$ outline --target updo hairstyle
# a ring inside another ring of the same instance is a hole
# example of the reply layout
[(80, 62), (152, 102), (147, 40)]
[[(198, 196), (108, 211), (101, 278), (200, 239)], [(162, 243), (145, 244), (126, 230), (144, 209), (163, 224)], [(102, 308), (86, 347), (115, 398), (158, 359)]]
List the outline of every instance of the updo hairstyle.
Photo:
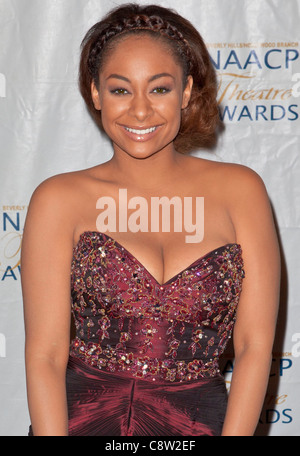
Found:
[(199, 33), (189, 21), (170, 9), (155, 5), (141, 6), (133, 3), (123, 5), (112, 10), (99, 22), (88, 31), (81, 44), (81, 54), (79, 72), (79, 87), (89, 111), (97, 124), (102, 130), (101, 111), (95, 109), (91, 94), (91, 84), (93, 80), (99, 90), (99, 72), (116, 44), (125, 36), (129, 34), (147, 34), (162, 41), (168, 45), (174, 57), (183, 70), (183, 80), (184, 88), (190, 74), (193, 78), (193, 87), (189, 105), (182, 112), (180, 129), (174, 141), (174, 145), (177, 151), (184, 154), (199, 148), (212, 146), (216, 139), (216, 132), (219, 121), (219, 112), (216, 98), (217, 94), (216, 76), (206, 47), (202, 38)]

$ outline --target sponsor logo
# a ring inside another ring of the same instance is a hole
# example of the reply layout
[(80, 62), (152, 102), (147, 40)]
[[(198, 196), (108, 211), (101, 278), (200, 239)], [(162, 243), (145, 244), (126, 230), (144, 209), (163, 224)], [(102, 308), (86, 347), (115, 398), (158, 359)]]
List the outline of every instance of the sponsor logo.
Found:
[[(292, 353), (288, 352), (282, 353), (273, 353), (272, 363), (270, 373), (270, 380), (268, 389), (262, 410), (259, 422), (259, 426), (264, 427), (264, 425), (268, 425), (277, 423), (280, 424), (290, 424), (293, 420), (293, 410), (288, 402), (288, 395), (283, 393), (276, 394), (278, 384), (290, 371), (293, 366), (293, 362), (291, 358)], [(234, 359), (229, 353), (226, 358), (226, 362), (222, 371), (225, 379), (227, 390), (229, 392), (231, 384), (231, 378), (234, 368)], [(300, 342), (298, 342), (293, 347), (294, 352), (295, 349), (298, 357), (300, 354)], [(300, 338), (300, 334), (296, 333), (297, 339)], [(295, 334), (292, 339), (296, 341)]]
[(24, 220), (26, 215), (27, 206), (2, 206), (2, 227), (3, 231), (0, 238), (0, 281), (17, 281), (20, 277), (20, 254)]
[[(295, 98), (300, 97), (300, 73), (295, 73), (291, 76), (294, 65), (299, 62), (300, 53), (298, 49), (299, 43), (295, 41), (286, 43), (282, 42), (247, 43), (208, 43), (207, 46), (209, 50), (212, 62), (217, 72), (218, 78), (218, 100), (220, 108), (220, 117), (225, 122), (263, 122), (294, 121), (299, 118), (299, 106), (295, 102)], [(280, 71), (280, 77), (276, 76)]]

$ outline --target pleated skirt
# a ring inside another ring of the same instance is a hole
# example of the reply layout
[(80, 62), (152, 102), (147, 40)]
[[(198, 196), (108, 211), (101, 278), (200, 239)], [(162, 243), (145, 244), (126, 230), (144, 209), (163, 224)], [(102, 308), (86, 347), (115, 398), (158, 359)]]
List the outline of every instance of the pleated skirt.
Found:
[(70, 356), (67, 368), (66, 382), (69, 418), (69, 436), (217, 436), (221, 435), (227, 404), (227, 393), (224, 378), (221, 376), (182, 382), (176, 382), (140, 379), (130, 376), (125, 372), (117, 373), (106, 372), (90, 366), (78, 358)]

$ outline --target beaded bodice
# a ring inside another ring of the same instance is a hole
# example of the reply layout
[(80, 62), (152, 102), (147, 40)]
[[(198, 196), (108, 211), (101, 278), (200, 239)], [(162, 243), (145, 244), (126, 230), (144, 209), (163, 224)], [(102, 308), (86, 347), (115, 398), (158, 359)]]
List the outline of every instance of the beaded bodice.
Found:
[(95, 231), (87, 231), (81, 235), (78, 244), (74, 247), (71, 271), (71, 285), (72, 307), (76, 329), (76, 335), (71, 344), (70, 354), (83, 360), (90, 365), (108, 372), (121, 372), (125, 375), (152, 381), (160, 380), (169, 381), (187, 381), (204, 377), (220, 376), (218, 361), (226, 346), (231, 335), (234, 323), (244, 275), (241, 246), (237, 244), (227, 244), (217, 248), (198, 259), (164, 284), (159, 284), (146, 268), (124, 247), (108, 235)]

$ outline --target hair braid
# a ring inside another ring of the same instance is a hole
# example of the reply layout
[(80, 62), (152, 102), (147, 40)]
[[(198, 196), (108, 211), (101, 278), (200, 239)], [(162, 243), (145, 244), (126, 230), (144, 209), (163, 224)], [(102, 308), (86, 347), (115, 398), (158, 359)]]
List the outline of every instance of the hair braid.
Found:
[(105, 61), (111, 54), (114, 44), (118, 42), (118, 37), (130, 33), (150, 33), (154, 36), (161, 36), (165, 42), (169, 41), (171, 50), (174, 57), (183, 70), (183, 84), (185, 84), (189, 74), (193, 79), (193, 85), (191, 98), (188, 106), (182, 112), (180, 131), (174, 141), (175, 146), (178, 151), (184, 153), (199, 147), (207, 147), (215, 143), (217, 126), (220, 124), (218, 105), (216, 98), (217, 94), (216, 75), (208, 51), (200, 34), (191, 23), (173, 10), (156, 5), (141, 6), (136, 4), (125, 4), (111, 11), (88, 31), (81, 44), (81, 54), (79, 76), (80, 90), (90, 112), (99, 127), (102, 128), (101, 111), (97, 110), (94, 106), (91, 94), (91, 84), (93, 80), (98, 88), (99, 78), (99, 72)]
[[(186, 61), (187, 70), (189, 70), (193, 63), (193, 56), (187, 41), (178, 29), (167, 21), (158, 16), (148, 16), (143, 14), (139, 14), (122, 20), (115, 23), (110, 23), (102, 30), (96, 36), (91, 46), (88, 61), (88, 68), (91, 75), (95, 80), (97, 79), (100, 60), (106, 45), (111, 39), (124, 34), (136, 31), (144, 31), (157, 32), (166, 37), (176, 42), (181, 51), (181, 55)], [(82, 47), (85, 43), (85, 39), (82, 44)]]

